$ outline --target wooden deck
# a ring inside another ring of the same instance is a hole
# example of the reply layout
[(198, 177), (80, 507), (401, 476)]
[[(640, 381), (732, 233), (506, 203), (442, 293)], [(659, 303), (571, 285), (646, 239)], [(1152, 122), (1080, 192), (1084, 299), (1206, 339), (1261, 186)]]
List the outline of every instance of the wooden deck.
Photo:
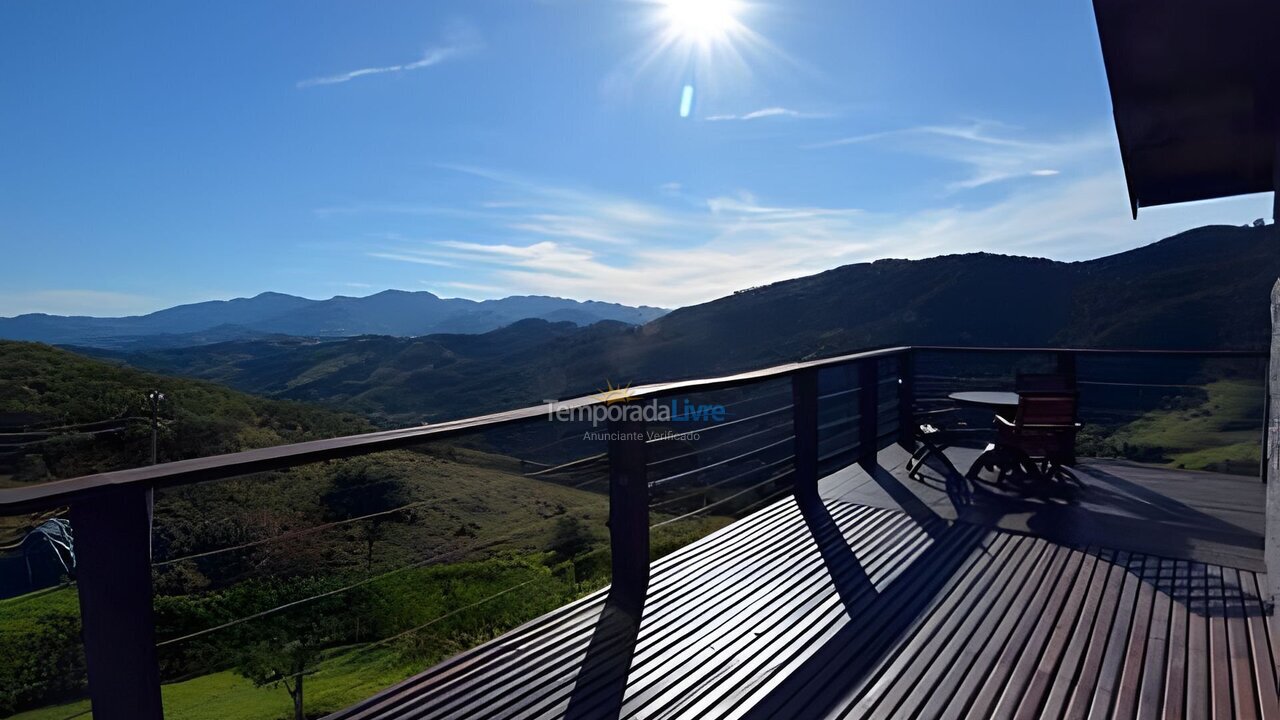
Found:
[[(747, 717), (1102, 717), (1279, 718), (1276, 660), (1280, 650), (1259, 597), (1267, 578), (1245, 563), (1211, 564), (1194, 557), (1227, 548), (1248, 560), (1256, 506), (1238, 507), (1228, 493), (1210, 493), (1214, 508), (1181, 507), (1197, 489), (1165, 471), (1174, 488), (1162, 496), (1152, 468), (1088, 462), (1079, 469), (1085, 486), (1064, 502), (1045, 500), (1049, 508), (1023, 507), (1003, 492), (970, 489), (971, 501), (901, 476), (899, 449), (889, 449), (870, 473), (855, 467), (823, 479), (822, 502), (803, 507), (790, 497), (654, 563), (645, 611), (638, 624), (598, 592), (427, 671), (333, 718), (542, 717), (596, 718)], [(1116, 529), (1194, 530), (1195, 541), (1121, 538)], [(1073, 511), (1107, 516), (1080, 528), (1069, 527)], [(1119, 509), (1095, 505), (1110, 496), (1091, 487), (1131, 499)], [(1133, 549), (1146, 542), (1172, 553)]]

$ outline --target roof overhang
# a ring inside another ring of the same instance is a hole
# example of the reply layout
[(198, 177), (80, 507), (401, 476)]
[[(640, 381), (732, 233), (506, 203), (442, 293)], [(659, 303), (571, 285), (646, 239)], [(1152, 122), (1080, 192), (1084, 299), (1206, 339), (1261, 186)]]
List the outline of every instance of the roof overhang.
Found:
[(1276, 190), (1280, 170), (1280, 0), (1093, 0), (1133, 215), (1143, 207)]

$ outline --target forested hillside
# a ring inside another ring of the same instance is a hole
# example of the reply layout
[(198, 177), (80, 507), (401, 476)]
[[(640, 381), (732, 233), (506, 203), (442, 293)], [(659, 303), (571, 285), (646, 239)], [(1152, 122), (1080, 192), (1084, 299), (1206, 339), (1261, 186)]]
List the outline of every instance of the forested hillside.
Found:
[[(154, 389), (164, 394), (159, 410), (158, 456), (161, 461), (203, 456), (369, 430), (369, 422), (357, 416), (299, 403), (257, 397), (213, 383), (156, 374), (90, 359), (65, 350), (32, 343), (0, 341), (0, 422), (9, 434), (0, 446), (0, 478), (12, 473), (15, 481), (33, 481), (141, 465), (150, 461), (150, 413), (146, 395)], [(62, 431), (61, 427), (118, 419), (107, 433)]]

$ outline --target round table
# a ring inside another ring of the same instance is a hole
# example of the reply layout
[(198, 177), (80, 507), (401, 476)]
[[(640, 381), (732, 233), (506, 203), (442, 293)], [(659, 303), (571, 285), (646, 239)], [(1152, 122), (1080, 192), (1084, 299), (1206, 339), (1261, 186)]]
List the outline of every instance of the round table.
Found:
[(950, 393), (948, 397), (959, 405), (971, 407), (978, 407), (990, 409), (1003, 416), (1010, 417), (1015, 413), (1020, 400), (1017, 392), (989, 391), (967, 391)]
[[(1016, 392), (990, 391), (969, 391), (951, 393), (948, 397), (958, 405), (965, 407), (985, 408), (992, 411), (997, 415), (1011, 422), (1016, 416), (1019, 397)], [(974, 462), (966, 474), (967, 478), (976, 481), (979, 473), (983, 468), (996, 468), (998, 452), (994, 444), (988, 444), (983, 452)]]
[(1018, 407), (1018, 392), (1008, 392), (988, 391), (984, 388), (983, 391), (963, 392), (953, 392), (947, 396), (961, 405), (971, 405), (977, 407)]

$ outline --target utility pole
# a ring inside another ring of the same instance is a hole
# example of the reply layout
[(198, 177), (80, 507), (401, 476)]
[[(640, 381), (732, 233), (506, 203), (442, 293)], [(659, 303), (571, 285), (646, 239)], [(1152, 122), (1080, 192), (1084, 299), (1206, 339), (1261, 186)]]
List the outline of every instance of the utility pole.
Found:
[(151, 464), (155, 465), (158, 461), (157, 445), (158, 441), (158, 412), (160, 403), (164, 400), (164, 394), (157, 390), (153, 390), (148, 393), (147, 398), (151, 415)]
[[(151, 415), (151, 465), (158, 464), (158, 414), (160, 405), (165, 399), (164, 394), (157, 390), (152, 390), (146, 395)], [(145, 490), (147, 511), (148, 527), (152, 527), (154, 512), (154, 487), (149, 487)], [(151, 543), (154, 534), (149, 532), (148, 553), (149, 558), (152, 550)]]

